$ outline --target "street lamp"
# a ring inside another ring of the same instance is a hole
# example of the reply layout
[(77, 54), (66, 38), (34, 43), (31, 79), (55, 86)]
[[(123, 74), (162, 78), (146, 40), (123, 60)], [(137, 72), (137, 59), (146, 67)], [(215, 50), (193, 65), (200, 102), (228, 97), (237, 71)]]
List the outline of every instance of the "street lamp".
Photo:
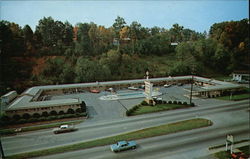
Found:
[(194, 67), (193, 65), (191, 72), (191, 77), (192, 75), (191, 81), (191, 85), (190, 98), (190, 106), (192, 103), (192, 97), (193, 85), (194, 79), (193, 75), (194, 71)]

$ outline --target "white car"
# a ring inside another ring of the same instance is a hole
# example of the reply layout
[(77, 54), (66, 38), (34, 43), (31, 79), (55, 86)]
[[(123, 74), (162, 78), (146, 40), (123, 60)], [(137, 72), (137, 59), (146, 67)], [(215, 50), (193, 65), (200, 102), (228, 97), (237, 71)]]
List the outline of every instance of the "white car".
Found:
[(169, 84), (165, 84), (164, 87), (166, 88), (172, 86)]
[(73, 126), (75, 125), (62, 125), (58, 128), (53, 129), (54, 134), (63, 133), (68, 132), (75, 131), (78, 129)]

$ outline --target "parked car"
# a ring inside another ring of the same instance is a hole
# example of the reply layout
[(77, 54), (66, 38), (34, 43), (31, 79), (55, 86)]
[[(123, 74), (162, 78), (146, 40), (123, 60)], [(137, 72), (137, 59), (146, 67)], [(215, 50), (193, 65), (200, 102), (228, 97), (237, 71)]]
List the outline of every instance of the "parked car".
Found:
[(133, 86), (132, 86), (127, 88), (130, 90), (137, 90), (139, 89)]
[(171, 84), (165, 84), (164, 87), (166, 88), (171, 86)]
[(183, 83), (179, 83), (176, 85), (180, 86), (183, 86)]
[(78, 129), (73, 126), (75, 125), (61, 125), (60, 127), (53, 129), (54, 134), (56, 134), (68, 132), (76, 131)]
[(137, 146), (135, 141), (121, 141), (117, 142), (117, 143), (110, 146), (111, 150), (111, 151), (116, 152), (117, 152), (130, 149), (135, 149)]
[(237, 153), (232, 153), (231, 155), (232, 159), (248, 159), (249, 156), (244, 154), (243, 152), (235, 152)]
[(100, 93), (100, 90), (95, 89), (91, 89), (90, 92), (93, 93)]

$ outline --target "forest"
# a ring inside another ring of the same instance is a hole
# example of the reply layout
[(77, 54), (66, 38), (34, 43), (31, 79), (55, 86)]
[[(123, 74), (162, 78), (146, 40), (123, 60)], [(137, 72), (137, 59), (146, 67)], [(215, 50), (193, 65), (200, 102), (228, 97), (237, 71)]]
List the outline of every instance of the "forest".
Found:
[(88, 82), (131, 79), (144, 78), (146, 70), (150, 71), (150, 77), (156, 77), (186, 75), (192, 74), (205, 76), (222, 75), (229, 75), (232, 71), (249, 69), (249, 19), (243, 19), (239, 21), (228, 21), (213, 24), (210, 28), (209, 32), (200, 33), (177, 24), (172, 25), (170, 29), (161, 28), (156, 26), (151, 28), (145, 27), (135, 20), (131, 24), (127, 24), (124, 18), (118, 16), (111, 27), (106, 27), (93, 23), (78, 23), (74, 26), (68, 22), (63, 22), (55, 20), (51, 17), (45, 17), (40, 19), (34, 31), (27, 25), (21, 27), (14, 22), (0, 21), (0, 75), (0, 95), (12, 90), (16, 90), (20, 93), (31, 86), (57, 84), (79, 83)]

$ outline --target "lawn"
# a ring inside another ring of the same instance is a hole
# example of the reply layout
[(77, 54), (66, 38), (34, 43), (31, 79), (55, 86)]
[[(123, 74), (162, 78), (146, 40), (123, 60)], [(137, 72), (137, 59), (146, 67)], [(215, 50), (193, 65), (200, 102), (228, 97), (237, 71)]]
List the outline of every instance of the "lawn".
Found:
[(95, 140), (71, 145), (63, 146), (61, 146), (49, 149), (31, 152), (24, 153), (10, 156), (7, 156), (6, 159), (22, 159), (41, 156), (49, 155), (59, 153), (89, 148), (98, 146), (109, 145), (117, 142), (123, 140), (132, 140), (146, 138), (174, 133), (184, 131), (200, 128), (210, 126), (213, 124), (210, 120), (204, 119), (189, 119), (191, 120), (187, 120), (174, 123), (166, 124), (155, 127), (148, 128), (128, 133), (110, 137)]
[(240, 100), (249, 99), (250, 98), (250, 94), (248, 93), (244, 93), (246, 94), (232, 95), (231, 99), (230, 100), (230, 96), (224, 96), (218, 97), (215, 99), (229, 100), (237, 101)]
[(247, 155), (250, 155), (250, 146), (248, 146), (250, 145), (239, 148), (241, 151)]
[[(20, 132), (35, 131), (35, 130), (46, 129), (50, 128), (59, 127), (60, 125), (71, 124), (78, 124), (84, 121), (82, 120), (75, 120), (77, 121), (72, 121), (60, 122), (49, 124), (40, 125), (34, 126), (30, 126), (22, 128)], [(13, 128), (10, 128), (12, 129), (1, 129), (0, 131), (0, 135), (9, 135), (17, 133), (14, 131), (17, 129)]]
[(130, 114), (133, 115), (138, 115), (148, 113), (150, 113), (162, 111), (171, 110), (183, 108), (187, 108), (192, 107), (188, 105), (174, 104), (158, 104), (155, 106), (142, 106), (144, 105), (139, 106), (139, 108)]

